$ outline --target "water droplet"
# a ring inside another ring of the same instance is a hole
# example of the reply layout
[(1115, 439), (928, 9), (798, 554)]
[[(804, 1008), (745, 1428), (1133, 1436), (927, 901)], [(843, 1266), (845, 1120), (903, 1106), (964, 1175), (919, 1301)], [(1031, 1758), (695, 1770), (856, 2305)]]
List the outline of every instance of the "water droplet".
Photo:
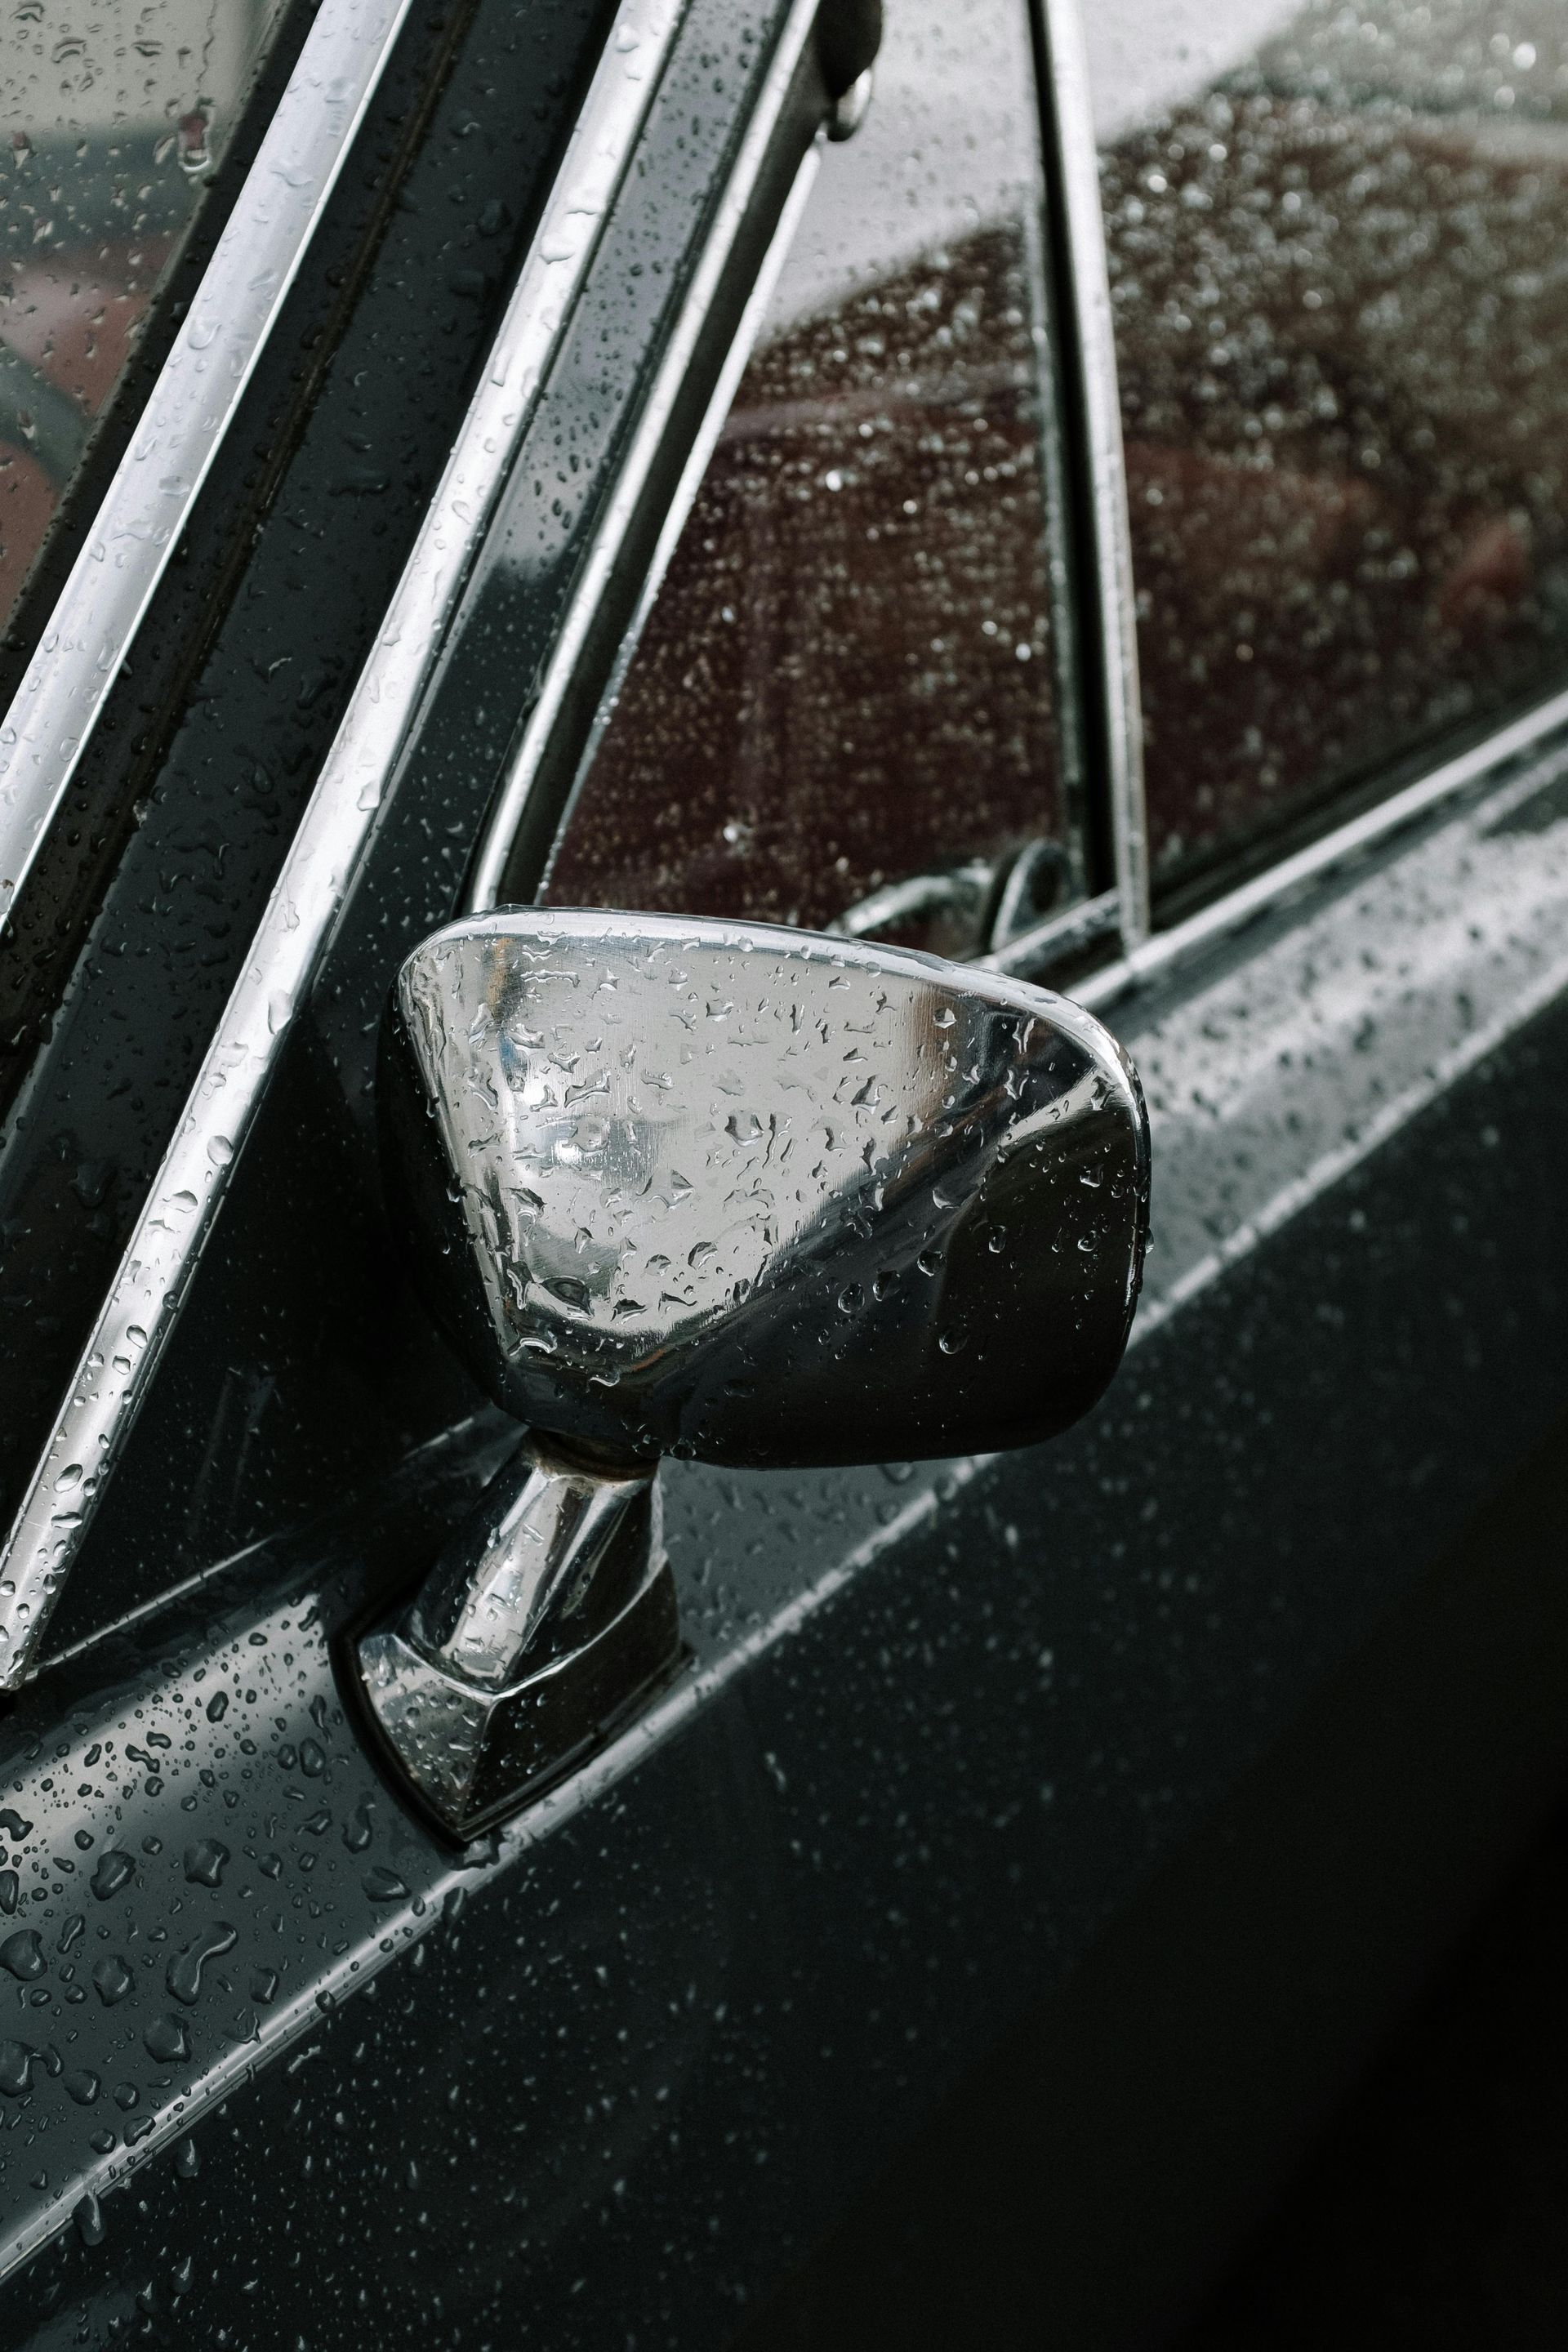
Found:
[(132, 1990), (134, 1980), (131, 1969), (122, 1958), (117, 1955), (107, 1955), (94, 1965), (91, 1974), (93, 1984), (105, 2008), (113, 2006)]
[(13, 2097), (23, 2096), (31, 2086), (31, 2071), (36, 2054), (29, 2046), (13, 2040), (2, 2040), (0, 2043), (0, 2094)]
[(74, 2207), (72, 2214), (82, 2245), (93, 2249), (102, 2242), (105, 2235), (105, 2226), (98, 2197), (89, 2192)]
[(176, 2015), (165, 2013), (154, 2019), (143, 2036), (144, 2044), (150, 2056), (163, 2063), (171, 2063), (186, 2059), (191, 2053), (186, 2021)]
[(134, 1879), (136, 1866), (133, 1858), (120, 1849), (108, 1849), (101, 1854), (94, 1869), (90, 1883), (92, 1894), (100, 1900), (109, 1899)]
[(67, 2072), (63, 2077), (63, 2087), (68, 2096), (78, 2105), (91, 2105), (98, 2098), (101, 2086), (100, 2077), (91, 2070), (84, 2068)]
[(203, 1969), (208, 1961), (231, 1949), (237, 1940), (237, 1930), (220, 1921), (193, 1939), (184, 1952), (170, 1960), (165, 1974), (166, 1988), (174, 1998), (190, 2006), (200, 1995)]
[(372, 1901), (387, 1902), (399, 1900), (407, 1896), (409, 1890), (403, 1879), (389, 1868), (376, 1864), (368, 1870), (363, 1880), (364, 1890)]
[(220, 1843), (213, 1840), (204, 1840), (186, 1849), (184, 1859), (184, 1876), (188, 1882), (216, 1888), (220, 1885), (224, 1869), (230, 1858), (229, 1850)]
[(205, 1710), (207, 1720), (215, 1724), (221, 1721), (226, 1712), (228, 1705), (228, 1694), (218, 1690), (208, 1702)]
[(47, 1965), (37, 1932), (26, 1929), (16, 1932), (0, 1944), (0, 1964), (18, 1981), (33, 1981), (45, 1973)]

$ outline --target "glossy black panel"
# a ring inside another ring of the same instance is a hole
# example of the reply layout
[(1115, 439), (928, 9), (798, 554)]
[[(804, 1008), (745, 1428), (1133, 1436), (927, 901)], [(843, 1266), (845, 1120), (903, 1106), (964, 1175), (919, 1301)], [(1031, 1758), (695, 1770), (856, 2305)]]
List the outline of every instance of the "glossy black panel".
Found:
[[(1080, 1431), (1051, 1449), (914, 1482), (902, 1471), (799, 1479), (668, 1468), (670, 1544), (701, 1676), (695, 1696), (571, 1818), (550, 1811), (473, 1873), (455, 1919), (430, 1902), (453, 1882), (417, 1876), (418, 1842), (385, 1815), (416, 1933), (370, 1989), (339, 1999), (361, 1901), (340, 1863), (325, 1901), (288, 1864), (315, 1957), (326, 2009), (299, 2001), (296, 2048), (193, 2124), (197, 2168), (166, 2151), (0, 2299), (7, 2340), (41, 2351), (142, 2309), (153, 2341), (180, 2342), (243, 2319), (255, 2352), (306, 2341), (504, 2340), (520, 2306), (552, 2350), (620, 2341), (716, 2347), (964, 2073), (1042, 1998), (1070, 1981), (1162, 1860), (1175, 1854), (1560, 1415), (1568, 1394), (1568, 1269), (1556, 1244), (1552, 1172), (1568, 1150), (1568, 1024), (1542, 1018), (1135, 1351), (1127, 1380)], [(319, 1630), (295, 1620), (295, 1693), (267, 1738), (291, 1747), (296, 1712), (333, 1704)], [(276, 1776), (279, 1832), (318, 1805), (296, 1756), (258, 1763)], [(367, 1519), (364, 1544), (403, 1575), (419, 1547)], [(142, 1655), (171, 1656), (169, 1689), (195, 1654), (174, 1627)], [(1351, 1811), (1340, 1822), (1347, 1855), (1389, 1831)], [(60, 2088), (40, 2072), (25, 2123)], [(211, 1893), (165, 1882), (205, 1919)]]

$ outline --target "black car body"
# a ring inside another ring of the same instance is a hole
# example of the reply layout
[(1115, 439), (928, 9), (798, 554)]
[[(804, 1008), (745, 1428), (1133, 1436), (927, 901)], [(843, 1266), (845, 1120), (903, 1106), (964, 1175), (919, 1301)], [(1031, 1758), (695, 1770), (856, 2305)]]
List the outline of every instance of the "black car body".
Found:
[[(0, 871), (5, 1712), (0, 1722), (0, 2197), (5, 2341), (325, 2345), (1122, 2344), (1179, 2312), (1560, 1786), (1565, 1728), (1562, 1427), (1568, 1386), (1559, 1192), (1568, 887), (1563, 31), (1474, 0), (1349, 31), (1328, 7), (1161, 30), (1155, 10), (906, 5), (874, 10), (791, 0), (458, 0), (437, 12), (329, 0), (268, 16), (216, 99), (181, 0), (166, 0), (167, 82), (94, 131), (74, 84), (11, 164), (5, 431), (14, 487)], [(516, 1439), (422, 1304), (384, 1206), (374, 1112), (381, 1009), (404, 956), (465, 908), (539, 901), (834, 926), (1047, 982), (1100, 1014), (1140, 1069), (1153, 1131), (1152, 1248), (1128, 1358), (1104, 1402), (1048, 1449), (793, 1473), (666, 1462), (659, 1485), (689, 1663), (595, 1754), (478, 1842), (443, 1840), (367, 1738), (352, 1682), (358, 1632), (420, 1578)], [(18, 265), (47, 215), (63, 319), (131, 288), (145, 316), (116, 388), (94, 376)], [(14, 102), (85, 66), (45, 3)]]

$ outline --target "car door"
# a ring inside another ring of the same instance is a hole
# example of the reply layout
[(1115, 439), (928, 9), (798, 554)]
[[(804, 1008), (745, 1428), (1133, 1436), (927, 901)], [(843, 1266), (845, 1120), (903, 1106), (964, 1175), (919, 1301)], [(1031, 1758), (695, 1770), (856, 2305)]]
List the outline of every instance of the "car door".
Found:
[[(649, 2343), (1118, 2340), (1177, 2306), (1550, 1792), (1561, 1769), (1561, 1271), (1551, 1196), (1563, 1052), (1552, 266), (1557, 39), (1462, 9), (1425, 44), (1394, 18), (1357, 47), (1327, 15), (1167, 28), (1132, 3), (1084, 29), (1070, 8), (889, 6), (863, 124), (870, 12), (654, 0), (380, 20), (379, 74), (328, 123), (334, 34), (364, 66), (367, 26), (327, 0), (250, 130), (291, 119), (336, 142), (285, 293), (114, 661), (79, 662), (48, 622), (94, 542), (68, 511), (19, 611), (14, 803), (36, 813), (1, 946), (17, 1003), (6, 1161), (10, 1711), (5, 1722), (6, 2310), (14, 2340)], [(514, 1439), (420, 1306), (385, 1224), (374, 1137), (374, 1035), (399, 958), (461, 908), (535, 898), (780, 920), (931, 948), (1066, 988), (1112, 1024), (1142, 1069), (1154, 1129), (1154, 1245), (1130, 1358), (1103, 1404), (1047, 1450), (794, 1475), (666, 1463), (659, 1481), (690, 1666), (595, 1756), (497, 1832), (463, 1849), (435, 1837), (364, 1739), (348, 1677), (357, 1629), (421, 1574)], [(82, 712), (80, 757), (27, 714), (59, 678)], [(1490, 413), (1454, 349), (1494, 362)]]

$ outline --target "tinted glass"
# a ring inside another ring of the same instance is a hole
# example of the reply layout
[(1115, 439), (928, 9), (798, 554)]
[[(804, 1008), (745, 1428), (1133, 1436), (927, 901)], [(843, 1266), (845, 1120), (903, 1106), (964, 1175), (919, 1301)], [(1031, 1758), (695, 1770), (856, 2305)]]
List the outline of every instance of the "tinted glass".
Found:
[(0, 627), (12, 610), (95, 422), (110, 402), (153, 299), (196, 210), (285, 0), (103, 0), (89, 10), (62, 0), (11, 0), (0, 50)]
[[(1026, 917), (1070, 898), (1079, 881), (1065, 815), (1054, 702), (1037, 135), (1026, 24), (1016, 0), (954, 11), (935, 0), (891, 0), (870, 112), (853, 142), (828, 149), (759, 341), (555, 860), (547, 895), (555, 902), (721, 913), (821, 927), (857, 907), (853, 926), (962, 953), (984, 941), (1009, 863), (1029, 850), (1014, 898)], [(911, 877), (927, 877), (889, 902), (879, 895)]]
[(1104, 0), (1087, 14), (1122, 394), (1145, 715), (1150, 817), (1157, 875), (1171, 878), (1562, 677), (1568, 657), (1568, 20), (1556, 0), (1365, 0), (1353, 10), (1331, 0)]

